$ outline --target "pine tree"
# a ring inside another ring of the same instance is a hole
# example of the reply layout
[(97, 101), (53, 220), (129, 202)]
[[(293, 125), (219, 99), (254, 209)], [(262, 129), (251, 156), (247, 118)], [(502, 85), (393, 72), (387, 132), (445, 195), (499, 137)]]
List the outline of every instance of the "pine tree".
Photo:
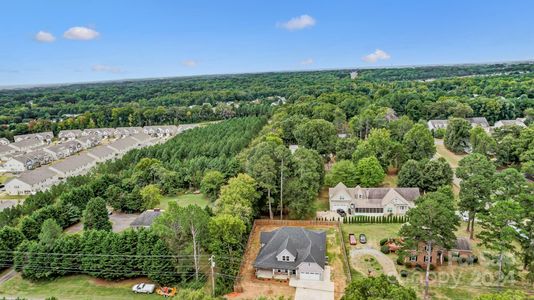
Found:
[(148, 277), (159, 284), (165, 286), (171, 285), (177, 281), (178, 279), (176, 271), (175, 262), (174, 258), (170, 257), (162, 257), (173, 255), (162, 240), (158, 240), (154, 246), (151, 253), (150, 264), (149, 270)]
[(104, 199), (99, 197), (97, 197), (90, 200), (86, 208), (83, 213), (84, 230), (89, 230), (93, 229), (96, 230), (100, 230), (111, 231), (112, 225), (109, 219), (108, 212), (106, 207), (106, 203)]

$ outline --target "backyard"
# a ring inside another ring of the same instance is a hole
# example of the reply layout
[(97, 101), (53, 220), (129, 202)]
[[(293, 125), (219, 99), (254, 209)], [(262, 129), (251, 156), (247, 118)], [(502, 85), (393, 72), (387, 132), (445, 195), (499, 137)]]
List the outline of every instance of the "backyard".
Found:
[(170, 202), (176, 202), (180, 206), (184, 207), (190, 205), (197, 205), (203, 208), (211, 204), (207, 198), (202, 194), (196, 194), (192, 193), (190, 194), (185, 194), (169, 196), (164, 197), (161, 201), (159, 207), (164, 210), (168, 208)]

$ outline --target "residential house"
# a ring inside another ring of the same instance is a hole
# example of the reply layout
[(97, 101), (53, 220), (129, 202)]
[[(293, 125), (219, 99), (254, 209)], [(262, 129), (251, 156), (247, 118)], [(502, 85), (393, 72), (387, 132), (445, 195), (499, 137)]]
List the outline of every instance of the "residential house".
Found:
[(147, 126), (143, 127), (143, 131), (144, 133), (154, 137), (165, 137), (172, 136), (178, 133), (178, 127), (174, 125), (164, 125), (162, 126)]
[(7, 138), (0, 138), (0, 145), (8, 145), (10, 142)]
[(79, 137), (74, 141), (78, 141), (83, 149), (88, 149), (96, 146), (101, 143), (100, 142), (101, 139), (100, 136), (96, 135), (93, 135), (89, 136), (83, 136)]
[(138, 140), (137, 140), (130, 136), (127, 136), (127, 137), (115, 140), (107, 146), (113, 149), (112, 150), (116, 151), (117, 155), (117, 156), (121, 156), (133, 149), (137, 148), (139, 144)]
[(465, 238), (457, 238), (452, 248), (447, 250), (441, 247), (432, 247), (431, 255), (428, 257), (428, 248), (427, 244), (419, 241), (416, 252), (415, 250), (405, 257), (405, 263), (409, 263), (413, 266), (418, 265), (424, 268), (426, 268), (428, 261), (435, 266), (440, 266), (447, 262), (451, 263), (455, 262), (459, 263), (466, 262), (473, 254), (469, 239)]
[(183, 125), (178, 125), (177, 130), (177, 134), (178, 134), (183, 132), (197, 127), (201, 125), (197, 124), (181, 124)]
[(87, 173), (96, 163), (96, 159), (90, 156), (83, 152), (82, 154), (71, 156), (62, 161), (48, 167), (53, 171), (57, 173), (60, 179), (62, 179), (74, 176), (83, 175)]
[(157, 217), (161, 215), (164, 211), (159, 209), (160, 208), (156, 208), (152, 210), (147, 210), (140, 214), (130, 225), (130, 227), (138, 229), (141, 228), (149, 228)]
[(97, 136), (101, 139), (105, 139), (110, 137), (113, 136), (115, 129), (111, 128), (92, 128), (90, 129), (84, 129), (82, 133), (83, 136)]
[(130, 136), (130, 137), (134, 139), (138, 142), (138, 147), (142, 147), (146, 146), (153, 145), (153, 140), (155, 139), (151, 136), (145, 133), (141, 133), (134, 134)]
[(495, 129), (507, 126), (512, 126), (527, 127), (524, 122), (522, 118), (518, 118), (514, 120), (501, 120), (494, 123), (493, 129)]
[(43, 132), (39, 133), (27, 134), (19, 135), (15, 135), (14, 137), (14, 141), (16, 142), (29, 139), (36, 139), (40, 140), (44, 143), (48, 144), (52, 141), (53, 137), (54, 137), (53, 132)]
[(65, 141), (72, 140), (76, 139), (82, 136), (82, 131), (78, 129), (73, 129), (75, 130), (63, 130), (59, 131), (58, 136), (58, 137), (61, 141)]
[(51, 146), (44, 148), (43, 150), (49, 153), (54, 156), (55, 160), (59, 160), (72, 155), (82, 150), (82, 146), (80, 142), (75, 140), (71, 140), (73, 141), (69, 141)]
[(4, 163), (4, 169), (11, 172), (22, 172), (27, 170), (31, 170), (43, 165), (47, 164), (54, 160), (54, 157), (49, 153), (41, 149), (34, 151), (28, 153), (12, 157)]
[(27, 152), (38, 147), (43, 145), (43, 141), (39, 139), (23, 139), (25, 140), (20, 140), (16, 142), (6, 145), (13, 148), (17, 151), (22, 152)]
[(113, 132), (113, 136), (117, 138), (121, 138), (138, 133), (143, 132), (143, 128), (139, 127), (117, 127)]
[(351, 215), (367, 215), (372, 216), (405, 215), (407, 211), (415, 206), (414, 202), (420, 195), (419, 188), (363, 188), (359, 186), (350, 189), (340, 182), (333, 188), (329, 188), (330, 211), (336, 211), (340, 209)]
[[(475, 117), (471, 118), (466, 118), (466, 120), (470, 123), (471, 127), (478, 127), (476, 126), (482, 127), (485, 131), (489, 132), (490, 128), (491, 128), (486, 118), (484, 117)], [(427, 122), (427, 126), (429, 130), (446, 129), (448, 125), (449, 120), (430, 120)]]
[(268, 232), (261, 232), (260, 239), (260, 250), (254, 263), (255, 272), (257, 278), (266, 279), (279, 279), (283, 280), (293, 278), (304, 280), (310, 280), (319, 281), (324, 279), (324, 273), (326, 262), (326, 232), (322, 231), (313, 231), (298, 227), (284, 227)]
[(112, 149), (112, 148), (105, 145), (101, 145), (87, 151), (87, 155), (88, 155), (94, 158), (98, 162), (103, 162), (115, 158), (116, 151)]
[(5, 187), (6, 191), (9, 195), (27, 195), (34, 194), (39, 191), (43, 191), (47, 189), (53, 185), (59, 182), (58, 175), (47, 167), (41, 167), (34, 170), (22, 172), (19, 177), (12, 178), (5, 183)]
[(0, 145), (0, 160), (5, 161), (9, 160), (12, 156), (17, 155), (16, 153), (19, 152), (20, 155), (21, 153), (14, 148), (9, 145)]

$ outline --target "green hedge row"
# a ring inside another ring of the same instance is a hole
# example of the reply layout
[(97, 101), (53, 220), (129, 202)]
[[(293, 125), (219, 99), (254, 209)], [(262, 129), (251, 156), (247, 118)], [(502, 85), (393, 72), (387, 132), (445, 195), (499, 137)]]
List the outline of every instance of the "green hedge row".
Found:
[(360, 215), (356, 216), (348, 216), (344, 218), (344, 223), (350, 223), (348, 224), (357, 223), (404, 223), (408, 221), (408, 218), (405, 216), (371, 216)]

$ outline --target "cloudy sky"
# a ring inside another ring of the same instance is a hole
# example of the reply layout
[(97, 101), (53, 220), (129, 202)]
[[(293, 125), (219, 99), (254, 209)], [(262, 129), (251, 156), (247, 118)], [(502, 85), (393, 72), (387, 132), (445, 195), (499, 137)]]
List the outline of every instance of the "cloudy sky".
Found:
[(527, 0), (489, 1), (476, 0), (396, 1), (367, 1), (271, 0), (267, 1), (245, 0), (182, 1), (162, 0), (64, 0), (42, 1), (42, 0), (3, 1), (0, 22), (0, 85), (34, 84), (207, 74), (359, 67), (486, 62), (534, 59), (534, 1)]

